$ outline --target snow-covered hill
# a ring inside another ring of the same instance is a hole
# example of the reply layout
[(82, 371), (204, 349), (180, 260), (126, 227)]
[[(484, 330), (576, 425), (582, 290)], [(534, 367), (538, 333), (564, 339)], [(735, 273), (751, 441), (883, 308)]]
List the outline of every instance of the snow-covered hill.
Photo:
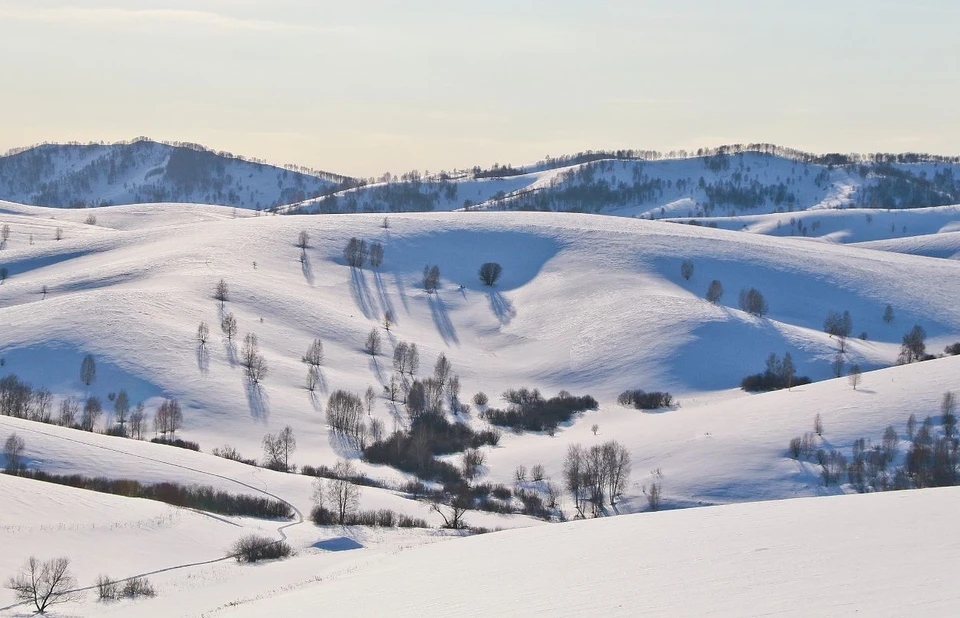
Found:
[(960, 199), (960, 165), (956, 161), (918, 158), (869, 159), (816, 157), (747, 150), (734, 153), (646, 160), (641, 158), (607, 158), (583, 162), (484, 172), (478, 168), (468, 173), (422, 177), (415, 173), (293, 205), (285, 211), (335, 213), (452, 210), (525, 210), (582, 212), (646, 218), (735, 216), (855, 207), (878, 208), (916, 208), (958, 203)]
[(128, 143), (101, 145), (78, 145), (45, 144), (0, 157), (0, 198), (30, 204), (55, 207), (83, 207), (150, 202), (192, 202), (225, 205), (248, 209), (265, 209), (323, 194), (351, 179), (333, 174), (281, 168), (188, 144), (168, 144), (139, 139)]

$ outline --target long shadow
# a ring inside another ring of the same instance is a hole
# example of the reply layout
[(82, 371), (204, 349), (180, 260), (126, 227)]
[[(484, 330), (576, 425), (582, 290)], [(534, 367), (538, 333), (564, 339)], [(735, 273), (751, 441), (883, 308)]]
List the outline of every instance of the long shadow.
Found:
[(392, 302), (387, 294), (384, 283), (383, 282), (381, 273), (378, 271), (374, 271), (374, 279), (380, 304), (385, 313), (390, 311), (396, 319), (396, 314)]
[(227, 359), (231, 367), (236, 366), (237, 362), (237, 358), (236, 347), (232, 340), (225, 340), (224, 343)]
[(378, 383), (382, 384), (384, 380), (383, 379), (383, 375), (378, 361), (376, 356), (372, 356), (369, 361), (372, 371), (376, 373)]
[(409, 306), (407, 298), (402, 281), (401, 280), (399, 272), (395, 270), (393, 272), (394, 284), (397, 289), (399, 295), (403, 304), (405, 312), (409, 313)]
[(251, 415), (256, 420), (265, 422), (269, 418), (270, 412), (269, 396), (263, 390), (259, 385), (246, 380), (245, 383), (245, 388)]
[(516, 315), (516, 310), (513, 304), (497, 290), (492, 290), (487, 293), (491, 308), (498, 320), (504, 325), (509, 324)]
[(209, 371), (209, 354), (205, 345), (198, 345), (196, 352), (198, 368), (202, 374), (206, 375)]
[(316, 392), (309, 392), (309, 396), (312, 406), (316, 412), (322, 412), (322, 404), (319, 397)]
[(314, 286), (315, 278), (312, 267), (312, 264), (308, 255), (304, 250), (301, 254), (300, 262), (301, 261), (302, 272), (305, 279), (310, 286)]
[(428, 300), (430, 304), (431, 313), (436, 327), (441, 336), (447, 344), (453, 343), (459, 345), (459, 340), (455, 329), (450, 319), (445, 303), (440, 297), (439, 292), (432, 293)]
[(355, 302), (366, 318), (376, 318), (377, 309), (366, 279), (364, 272), (358, 268), (351, 268), (351, 293)]

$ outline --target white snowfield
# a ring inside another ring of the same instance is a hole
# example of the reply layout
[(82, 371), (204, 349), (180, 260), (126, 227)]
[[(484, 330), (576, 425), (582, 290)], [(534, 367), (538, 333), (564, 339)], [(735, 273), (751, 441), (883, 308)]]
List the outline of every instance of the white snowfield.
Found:
[(960, 546), (952, 532), (960, 489), (941, 489), (747, 504), (635, 515), (509, 531), (433, 545), (390, 556), (374, 566), (209, 615), (230, 617), (335, 615), (416, 617), (423, 616), (477, 617), (494, 616), (791, 616), (952, 617), (960, 614), (960, 599), (948, 567), (960, 557)]
[[(516, 466), (540, 464), (558, 485), (568, 445), (618, 440), (631, 451), (631, 482), (612, 513), (647, 511), (646, 489), (660, 482), (664, 509), (852, 492), (849, 487), (823, 487), (816, 464), (787, 458), (788, 441), (811, 430), (817, 412), (825, 427), (817, 446), (847, 452), (856, 438), (878, 441), (889, 424), (902, 436), (908, 415), (938, 417), (941, 394), (960, 390), (960, 356), (894, 367), (902, 336), (916, 323), (926, 329), (931, 353), (960, 339), (960, 263), (952, 260), (657, 221), (552, 213), (449, 213), (383, 216), (256, 216), (228, 208), (172, 204), (99, 208), (96, 226), (82, 223), (91, 210), (58, 210), (0, 202), (0, 226), (10, 224), (12, 235), (0, 255), (9, 277), (0, 285), (0, 378), (11, 374), (62, 397), (101, 397), (124, 389), (151, 414), (164, 397), (177, 397), (185, 407), (181, 437), (201, 443), (202, 453), (0, 416), (0, 441), (14, 431), (25, 439), (27, 467), (54, 472), (205, 484), (236, 493), (267, 493), (289, 502), (306, 517), (312, 504), (313, 479), (256, 468), (209, 455), (212, 448), (231, 443), (246, 457), (260, 459), (262, 437), (290, 425), (298, 440), (292, 463), (317, 466), (352, 457), (364, 473), (392, 484), (409, 480), (403, 472), (359, 462), (357, 451), (329, 432), (324, 418), (327, 396), (336, 389), (381, 392), (392, 372), (392, 348), (401, 340), (418, 344), (424, 377), (442, 351), (462, 378), (462, 401), (483, 390), (496, 408), (505, 389), (525, 387), (594, 395), (601, 405), (551, 435), (505, 432), (498, 447), (486, 447), (485, 480), (511, 484)], [(298, 556), (281, 563), (246, 568), (224, 561), (150, 575), (160, 595), (151, 601), (64, 606), (69, 615), (205, 615), (234, 603), (248, 615), (338, 610), (351, 616), (430, 612), (446, 615), (512, 614), (829, 615), (903, 615), (908, 606), (929, 615), (957, 614), (942, 578), (955, 546), (945, 529), (958, 495), (954, 489), (666, 512), (556, 526), (523, 516), (470, 512), (467, 523), (490, 528), (532, 527), (407, 551), (402, 549), (445, 538), (440, 532), (321, 528), (309, 523), (226, 518), (0, 475), (0, 530), (0, 580), (12, 575), (27, 557), (71, 556), (83, 587), (102, 573), (119, 578), (223, 557), (233, 540), (252, 531), (288, 538)], [(799, 371), (817, 382), (762, 396), (737, 390), (741, 377), (762, 371), (769, 353), (791, 353)], [(240, 335), (255, 333), (271, 370), (259, 388), (250, 386), (219, 325), (223, 311), (236, 314)], [(855, 325), (844, 362), (868, 369), (858, 390), (831, 375), (838, 342), (821, 331), (827, 312), (849, 310)], [(364, 488), (361, 507), (393, 509), (440, 524), (427, 505), (390, 490)], [(681, 406), (647, 413), (616, 405), (617, 394), (630, 387), (673, 392)], [(343, 263), (343, 248), (352, 236), (385, 244), (384, 265), (352, 270)], [(309, 394), (301, 357), (315, 336), (323, 340), (325, 353), (320, 390)], [(737, 293), (753, 286), (769, 300), (769, 314), (759, 319), (737, 309)], [(407, 424), (405, 410), (380, 396), (371, 412), (391, 429)], [(481, 286), (476, 271), (487, 260), (503, 264), (503, 277), (494, 289)], [(427, 295), (419, 282), (425, 264), (440, 266), (440, 293)], [(97, 361), (97, 380), (88, 388), (79, 381), (80, 360), (89, 352)], [(373, 327), (383, 335), (383, 354), (372, 358), (362, 348)], [(725, 292), (718, 307), (702, 299), (711, 279), (721, 279)], [(25, 613), (6, 589), (0, 592), (0, 612)], [(211, 341), (199, 351), (195, 331), (202, 320), (210, 325)], [(477, 409), (450, 419), (487, 429)], [(212, 293), (221, 278), (231, 291), (222, 311)], [(311, 235), (304, 261), (294, 242), (303, 229)], [(679, 275), (684, 258), (696, 266), (689, 282)], [(388, 333), (380, 324), (387, 309), (398, 318)], [(896, 313), (892, 324), (881, 319), (888, 303)]]

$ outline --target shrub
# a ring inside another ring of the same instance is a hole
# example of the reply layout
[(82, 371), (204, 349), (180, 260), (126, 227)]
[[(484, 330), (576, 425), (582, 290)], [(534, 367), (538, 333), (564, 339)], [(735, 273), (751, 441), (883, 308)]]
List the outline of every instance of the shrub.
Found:
[(487, 262), (482, 265), (479, 271), (479, 276), (483, 284), (487, 286), (494, 286), (502, 274), (502, 268), (500, 264), (492, 262)]
[(151, 440), (152, 443), (163, 444), (175, 447), (198, 452), (200, 451), (199, 443), (178, 439), (155, 438)]
[(739, 303), (740, 309), (753, 315), (761, 317), (768, 312), (768, 306), (767, 302), (761, 293), (755, 287), (748, 290), (741, 290), (739, 298)]
[(252, 534), (239, 539), (231, 548), (231, 552), (239, 563), (251, 563), (266, 560), (287, 558), (291, 553), (291, 547), (284, 541), (271, 539), (262, 535)]
[(120, 594), (120, 587), (118, 583), (110, 579), (108, 576), (100, 575), (97, 580), (96, 584), (96, 588), (98, 596), (98, 600), (102, 601), (111, 600), (116, 600)]
[(129, 598), (146, 597), (152, 597), (156, 596), (156, 591), (146, 578), (142, 577), (135, 577), (126, 581), (121, 592), (122, 596)]
[(240, 453), (233, 447), (229, 445), (225, 445), (223, 448), (217, 447), (213, 449), (212, 454), (215, 456), (223, 458), (253, 466), (257, 466), (257, 461), (253, 459), (249, 459), (242, 457)]
[(503, 396), (511, 405), (507, 410), (491, 409), (487, 411), (486, 417), (492, 424), (510, 427), (516, 430), (541, 431), (555, 429), (561, 422), (567, 422), (576, 414), (589, 410), (595, 410), (599, 407), (595, 399), (589, 396), (575, 397), (563, 391), (557, 396), (547, 400), (542, 397), (538, 390), (531, 391), (525, 388), (505, 392)]
[[(343, 525), (353, 525), (377, 527), (426, 528), (431, 527), (424, 519), (412, 517), (386, 509), (377, 509), (379, 510), (363, 511), (348, 514)], [(316, 506), (311, 510), (310, 518), (318, 526), (337, 525), (337, 515), (332, 511), (321, 506)]]
[(944, 354), (951, 355), (960, 355), (960, 342), (956, 342), (945, 347)]
[(618, 396), (618, 403), (627, 406), (631, 405), (637, 409), (655, 409), (669, 407), (673, 404), (672, 394), (665, 392), (646, 392), (642, 390), (626, 390)]

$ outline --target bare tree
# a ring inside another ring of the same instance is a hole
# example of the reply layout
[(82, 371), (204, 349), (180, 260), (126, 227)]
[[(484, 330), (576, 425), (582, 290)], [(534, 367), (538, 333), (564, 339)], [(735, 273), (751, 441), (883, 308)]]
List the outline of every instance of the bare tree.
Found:
[(68, 397), (60, 401), (60, 412), (58, 420), (58, 424), (65, 427), (73, 427), (76, 423), (76, 419), (79, 412), (79, 403), (72, 397)]
[(854, 390), (856, 390), (861, 381), (862, 376), (861, 371), (859, 364), (853, 364), (849, 369), (848, 375), (848, 379), (850, 383)]
[(621, 496), (626, 487), (631, 470), (631, 463), (629, 450), (621, 443), (612, 440), (602, 445), (603, 460), (606, 471), (607, 493), (610, 505), (614, 506), (617, 498)]
[(221, 279), (216, 285), (215, 289), (214, 294), (215, 299), (219, 301), (222, 308), (225, 302), (229, 301), (229, 290), (228, 286), (225, 281), (226, 280)]
[(883, 318), (884, 322), (889, 324), (895, 319), (894, 312), (892, 305), (887, 304), (884, 311)]
[(372, 413), (372, 408), (376, 400), (376, 394), (372, 386), (368, 386), (365, 393), (364, 398), (366, 409), (368, 416)]
[(436, 292), (439, 286), (440, 276), (440, 271), (437, 265), (424, 267), (422, 280), (424, 288), (427, 293)]
[(323, 343), (319, 338), (315, 338), (308, 348), (301, 360), (312, 367), (319, 368), (322, 364), (324, 360), (324, 354)]
[(852, 331), (852, 319), (849, 312), (845, 310), (842, 314), (831, 311), (828, 315), (824, 322), (824, 331), (832, 336), (837, 338), (840, 352), (845, 352), (846, 348), (846, 341)]
[(818, 412), (815, 416), (813, 430), (817, 435), (822, 437), (823, 432), (824, 428), (821, 416)]
[(224, 316), (221, 322), (221, 327), (222, 331), (228, 340), (232, 342), (233, 337), (237, 335), (237, 320), (232, 312)]
[(126, 424), (128, 419), (130, 403), (128, 394), (126, 390), (121, 389), (118, 393), (114, 401), (114, 406), (115, 422), (119, 425), (121, 435), (126, 435)]
[(141, 402), (137, 404), (135, 409), (130, 416), (130, 436), (137, 439), (142, 439), (145, 428), (146, 416), (144, 408), (144, 404)]
[(371, 265), (375, 268), (379, 268), (383, 261), (384, 253), (384, 249), (382, 244), (378, 242), (373, 242), (370, 247), (369, 257)]
[(473, 501), (468, 488), (466, 484), (462, 484), (453, 494), (448, 503), (442, 502), (442, 496), (438, 494), (431, 500), (431, 508), (443, 518), (445, 528), (457, 530), (467, 528), (465, 517), (467, 512), (473, 505)]
[(844, 355), (842, 351), (838, 350), (836, 354), (832, 363), (832, 367), (835, 377), (842, 377), (845, 360)]
[(100, 400), (96, 397), (90, 396), (85, 402), (81, 422), (81, 428), (86, 431), (92, 432), (102, 414), (102, 405)]
[(18, 574), (8, 580), (6, 587), (12, 590), (18, 600), (31, 603), (36, 607), (38, 613), (45, 613), (46, 609), (53, 605), (80, 600), (82, 596), (81, 592), (76, 590), (76, 581), (69, 570), (69, 559), (63, 557), (41, 562), (35, 557), (31, 556)]
[(268, 369), (264, 356), (260, 353), (259, 349), (258, 338), (254, 333), (249, 333), (245, 336), (241, 354), (242, 363), (245, 368), (248, 379), (254, 384), (258, 384), (262, 379), (266, 377)]
[(264, 450), (265, 466), (271, 469), (286, 472), (290, 470), (289, 458), (296, 449), (297, 445), (292, 428), (288, 425), (276, 435), (268, 434), (263, 438), (262, 445)]
[(688, 259), (686, 259), (681, 262), (680, 272), (684, 280), (689, 280), (692, 276), (694, 272), (694, 265), (692, 261)]
[(6, 245), (6, 244), (9, 239), (11, 230), (9, 224), (4, 224), (0, 229), (0, 248)]
[(205, 347), (209, 337), (209, 328), (206, 322), (200, 321), (197, 332), (197, 338), (198, 344), (201, 348)]
[(315, 391), (318, 385), (320, 380), (320, 376), (318, 368), (314, 366), (309, 366), (307, 370), (306, 385), (307, 390), (311, 392)]
[(296, 246), (304, 251), (309, 245), (310, 236), (308, 232), (304, 230), (300, 232), (297, 239)]
[(383, 438), (385, 430), (383, 421), (377, 418), (371, 418), (369, 425), (369, 433), (373, 442), (380, 442)]
[(455, 375), (448, 378), (447, 382), (446, 391), (450, 401), (451, 411), (458, 415), (461, 408), (459, 397), (461, 387), (459, 375)]
[(340, 460), (335, 466), (333, 471), (335, 478), (327, 481), (326, 492), (326, 497), (335, 510), (335, 515), (339, 524), (344, 525), (352, 514), (359, 508), (360, 496), (360, 488), (351, 483), (348, 479), (355, 477), (357, 473), (352, 463), (346, 460)]
[(359, 446), (362, 436), (360, 427), (364, 425), (363, 412), (364, 408), (362, 400), (354, 394), (343, 390), (337, 390), (330, 395), (327, 402), (326, 415), (327, 422), (331, 429), (353, 439)]
[(957, 432), (956, 400), (955, 395), (950, 390), (944, 393), (941, 402), (941, 417), (945, 435), (948, 439), (953, 439)]
[(51, 420), (51, 412), (53, 396), (52, 392), (46, 388), (38, 388), (33, 394), (31, 405), (31, 411), (30, 418), (32, 420), (48, 424)]
[(365, 241), (355, 238), (351, 238), (344, 250), (344, 257), (346, 264), (354, 268), (362, 268), (368, 256), (368, 249)]
[(502, 268), (500, 264), (492, 262), (488, 262), (481, 265), (479, 272), (479, 277), (482, 283), (487, 286), (492, 286), (496, 284), (502, 273)]
[(86, 354), (81, 363), (80, 374), (81, 381), (85, 386), (89, 386), (96, 380), (96, 366), (94, 358), (91, 354)]
[(379, 354), (381, 350), (381, 338), (377, 328), (373, 328), (369, 333), (364, 346), (365, 351), (372, 356), (375, 356)]
[(5, 463), (5, 471), (8, 473), (15, 473), (22, 469), (22, 460), (25, 449), (25, 440), (14, 432), (4, 442), (3, 452)]
[(59, 241), (63, 239), (63, 231), (62, 227), (57, 227), (55, 233), (55, 240)]
[(564, 462), (563, 473), (565, 486), (573, 499), (577, 518), (584, 518), (584, 507), (586, 502), (587, 490), (585, 479), (586, 468), (584, 448), (578, 444), (568, 445), (568, 451)]
[(461, 461), (461, 465), (463, 477), (469, 481), (472, 481), (478, 477), (485, 461), (485, 456), (483, 452), (477, 449), (468, 449), (462, 454)]
[(708, 287), (705, 298), (713, 304), (718, 304), (723, 295), (723, 286), (719, 280), (712, 280)]
[(394, 349), (393, 360), (394, 369), (401, 375), (405, 373), (409, 356), (409, 346), (406, 342), (400, 341)]
[(383, 322), (384, 328), (389, 332), (391, 326), (395, 324), (396, 320), (394, 312), (390, 310), (387, 310), (384, 315)]
[(418, 349), (416, 343), (410, 343), (407, 350), (407, 369), (408, 373), (411, 377), (418, 372), (420, 359)]
[(652, 483), (648, 492), (644, 487), (649, 507), (651, 511), (658, 511), (661, 503), (661, 483)]
[(908, 333), (903, 336), (901, 349), (897, 364), (908, 364), (915, 361), (923, 360), (926, 356), (925, 342), (926, 336), (925, 330), (920, 325), (915, 325)]
[(753, 315), (760, 317), (767, 313), (769, 308), (767, 302), (761, 293), (756, 288), (751, 288), (742, 290), (739, 297), (739, 303), (740, 309)]
[(437, 359), (434, 368), (434, 379), (440, 384), (441, 390), (445, 384), (451, 372), (451, 364), (443, 352), (441, 352)]
[(8, 275), (8, 269), (5, 267), (0, 267), (0, 284), (3, 284)]
[(156, 409), (154, 418), (155, 430), (164, 437), (168, 435), (173, 438), (177, 430), (183, 426), (183, 418), (182, 409), (177, 399), (171, 398), (166, 400)]

